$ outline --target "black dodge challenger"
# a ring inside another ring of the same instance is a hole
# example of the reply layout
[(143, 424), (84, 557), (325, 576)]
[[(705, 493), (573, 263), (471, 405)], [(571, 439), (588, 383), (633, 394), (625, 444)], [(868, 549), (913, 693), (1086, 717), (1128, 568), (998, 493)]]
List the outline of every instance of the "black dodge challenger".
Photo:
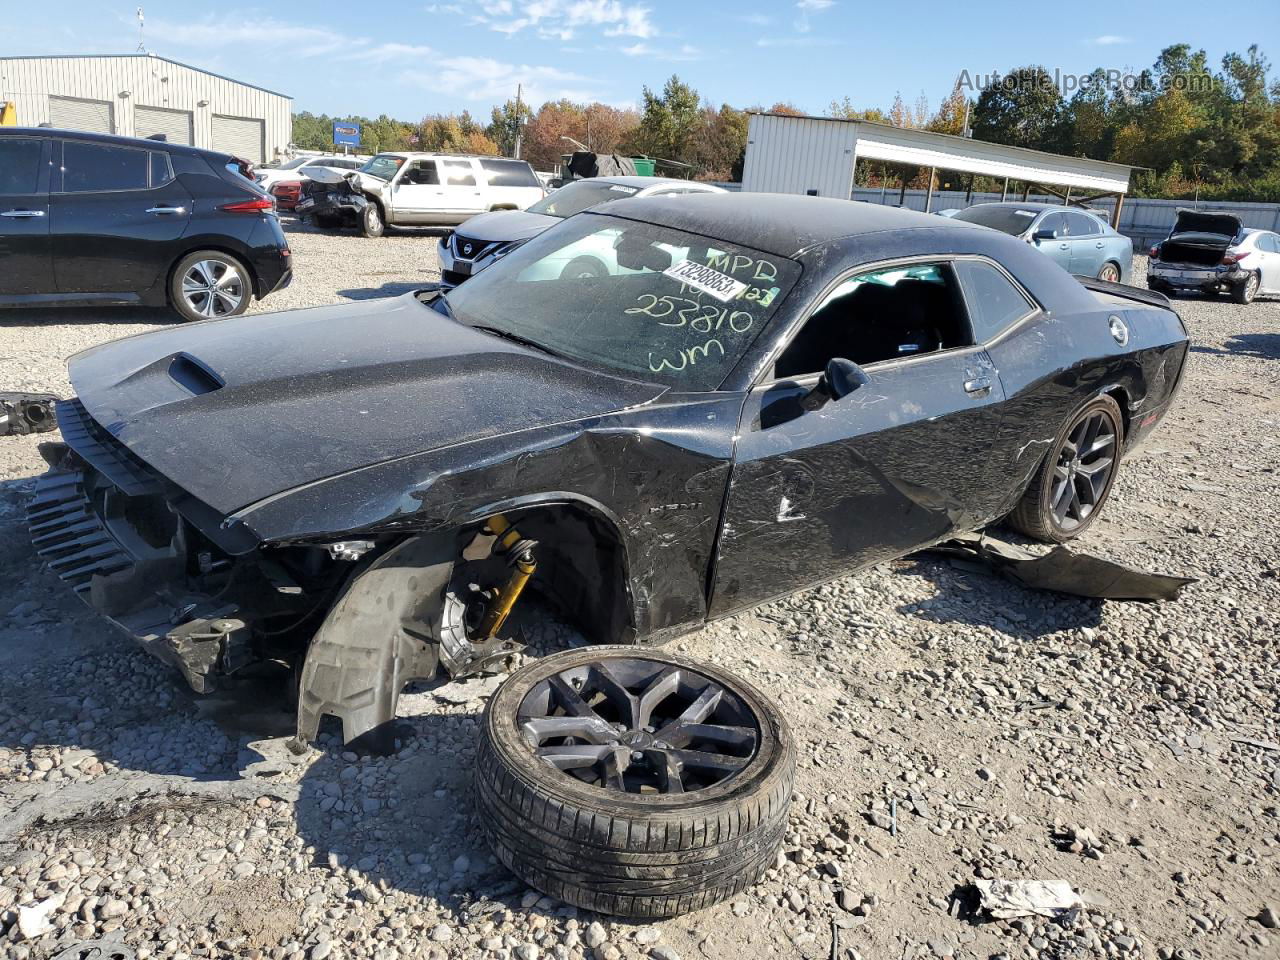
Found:
[(528, 586), (602, 643), (659, 642), (748, 607), (1003, 519), (1037, 539), (1064, 541), (1085, 532), (1102, 510), (1123, 456), (1151, 430), (1173, 401), (1189, 347), (1185, 328), (1162, 296), (1119, 285), (1077, 280), (1021, 241), (982, 227), (878, 206), (819, 198), (740, 194), (623, 200), (572, 218), (529, 241), (457, 290), (208, 322), (128, 338), (84, 351), (69, 362), (77, 397), (57, 407), (64, 445), (53, 445), (29, 515), (36, 549), (82, 597), (203, 690), (255, 660), (281, 660), (299, 670), (299, 736), (312, 739), (323, 714), (341, 719), (346, 740), (385, 730), (406, 682), (485, 668), (511, 649), (511, 612)]

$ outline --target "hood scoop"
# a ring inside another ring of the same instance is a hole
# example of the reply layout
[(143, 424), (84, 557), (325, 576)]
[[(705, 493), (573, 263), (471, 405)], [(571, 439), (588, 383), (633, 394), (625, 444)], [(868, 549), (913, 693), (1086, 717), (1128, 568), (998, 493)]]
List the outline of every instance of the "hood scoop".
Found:
[(195, 358), (185, 353), (178, 353), (169, 360), (168, 373), (173, 381), (187, 390), (193, 395), (197, 396), (213, 392), (225, 386), (225, 382), (206, 366)]

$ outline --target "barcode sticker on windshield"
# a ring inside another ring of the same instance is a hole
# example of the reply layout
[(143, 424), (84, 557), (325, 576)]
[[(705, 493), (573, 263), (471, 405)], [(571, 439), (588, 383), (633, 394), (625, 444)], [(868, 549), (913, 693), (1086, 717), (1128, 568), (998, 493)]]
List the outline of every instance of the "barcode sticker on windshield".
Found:
[(723, 302), (727, 302), (738, 296), (747, 288), (747, 284), (691, 259), (687, 259), (663, 271), (664, 274), (677, 280), (690, 287), (706, 293)]

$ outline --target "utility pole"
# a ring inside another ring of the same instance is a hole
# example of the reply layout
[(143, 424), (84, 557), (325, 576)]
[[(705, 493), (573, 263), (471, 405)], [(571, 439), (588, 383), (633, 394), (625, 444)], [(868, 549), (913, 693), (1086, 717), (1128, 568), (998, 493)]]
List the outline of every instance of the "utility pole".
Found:
[(522, 84), (518, 84), (517, 93), (515, 117), (516, 127), (514, 150), (514, 159), (521, 159), (522, 138)]

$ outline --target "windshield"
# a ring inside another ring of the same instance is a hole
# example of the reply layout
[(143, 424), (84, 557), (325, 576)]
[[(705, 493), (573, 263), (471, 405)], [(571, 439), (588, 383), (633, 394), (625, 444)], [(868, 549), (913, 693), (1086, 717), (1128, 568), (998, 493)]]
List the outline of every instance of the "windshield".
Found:
[(980, 204), (955, 213), (953, 219), (969, 222), (993, 228), (1012, 235), (1020, 235), (1026, 231), (1038, 214), (1039, 210), (991, 204)]
[(459, 322), (492, 329), (537, 344), (557, 355), (683, 391), (716, 390), (768, 323), (802, 271), (792, 260), (661, 226), (594, 214), (585, 215), (548, 230), (447, 294), (447, 306)]
[(360, 174), (366, 174), (385, 181), (390, 181), (400, 166), (406, 162), (406, 158), (401, 156), (379, 155), (372, 158), (359, 168)]
[(565, 185), (528, 208), (528, 212), (563, 218), (574, 215), (592, 206), (635, 195), (641, 188), (594, 180), (580, 180)]

